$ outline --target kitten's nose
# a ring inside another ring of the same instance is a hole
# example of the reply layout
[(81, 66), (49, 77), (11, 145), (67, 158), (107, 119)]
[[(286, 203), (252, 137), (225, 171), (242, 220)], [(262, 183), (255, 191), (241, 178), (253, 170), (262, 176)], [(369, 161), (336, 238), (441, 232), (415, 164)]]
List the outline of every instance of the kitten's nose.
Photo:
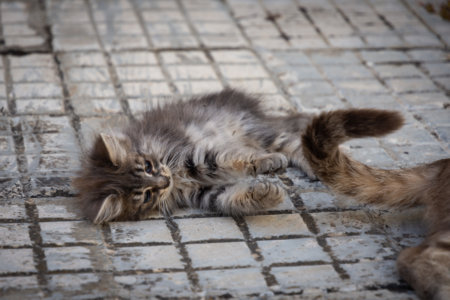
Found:
[(165, 176), (159, 176), (158, 179), (157, 183), (157, 187), (160, 189), (164, 189), (168, 187), (170, 184), (170, 178)]

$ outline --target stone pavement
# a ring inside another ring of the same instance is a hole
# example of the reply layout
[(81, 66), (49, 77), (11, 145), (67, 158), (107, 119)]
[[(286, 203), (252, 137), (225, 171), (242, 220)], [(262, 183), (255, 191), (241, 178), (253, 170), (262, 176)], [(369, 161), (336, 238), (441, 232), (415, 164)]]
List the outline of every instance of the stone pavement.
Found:
[(401, 248), (419, 243), (424, 233), (420, 209), (390, 211), (362, 206), (349, 199), (334, 196), (319, 182), (310, 181), (300, 171), (292, 169), (280, 177), (289, 193), (289, 198), (276, 208), (243, 218), (220, 217), (203, 211), (183, 210), (168, 218), (157, 216), (146, 221), (94, 226), (85, 220), (74, 205), (75, 192), (70, 186), (70, 179), (78, 167), (78, 155), (94, 131), (116, 121), (117, 116), (138, 117), (143, 110), (194, 94), (218, 90), (226, 86), (238, 87), (265, 97), (268, 112), (281, 114), (296, 110), (313, 112), (350, 107), (372, 107), (401, 110), (408, 122), (403, 129), (383, 139), (355, 140), (343, 145), (354, 157), (370, 165), (388, 168), (414, 165), (450, 156), (450, 65), (449, 61), (450, 25), (435, 14), (428, 13), (416, 0), (135, 0), (38, 0), (32, 1), (0, 1), (0, 52), (0, 299), (29, 299), (187, 297), (294, 297), (310, 299), (417, 299), (410, 288), (397, 277), (394, 259)]

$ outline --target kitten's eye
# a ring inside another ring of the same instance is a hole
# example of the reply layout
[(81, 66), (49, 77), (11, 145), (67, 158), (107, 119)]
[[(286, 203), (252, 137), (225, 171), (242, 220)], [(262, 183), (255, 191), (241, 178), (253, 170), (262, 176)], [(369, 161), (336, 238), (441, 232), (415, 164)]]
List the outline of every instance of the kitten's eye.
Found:
[(147, 203), (151, 200), (151, 196), (152, 194), (150, 190), (146, 190), (145, 192), (144, 201), (143, 203)]
[(151, 174), (153, 172), (153, 168), (152, 164), (148, 161), (146, 159), (145, 164), (145, 172), (149, 174)]

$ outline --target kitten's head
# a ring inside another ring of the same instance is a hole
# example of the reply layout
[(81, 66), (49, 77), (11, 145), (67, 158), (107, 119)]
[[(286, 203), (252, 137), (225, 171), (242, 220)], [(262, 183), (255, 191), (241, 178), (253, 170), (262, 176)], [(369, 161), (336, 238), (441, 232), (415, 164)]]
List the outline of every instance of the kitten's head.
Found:
[(169, 168), (159, 162), (157, 158), (151, 155), (139, 153), (135, 150), (129, 138), (121, 135), (114, 135), (100, 134), (95, 140), (93, 147), (84, 160), (82, 168), (78, 177), (74, 179), (73, 185), (78, 189), (84, 212), (94, 223), (98, 224), (116, 220), (137, 220), (146, 217), (151, 211), (158, 210), (165, 207), (164, 202), (168, 197), (172, 188), (172, 177)]

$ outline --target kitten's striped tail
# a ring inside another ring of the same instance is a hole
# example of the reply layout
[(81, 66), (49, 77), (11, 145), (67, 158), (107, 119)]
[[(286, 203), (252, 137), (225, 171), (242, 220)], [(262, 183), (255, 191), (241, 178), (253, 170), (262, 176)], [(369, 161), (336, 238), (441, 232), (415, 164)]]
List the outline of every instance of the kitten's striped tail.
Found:
[(352, 109), (348, 110), (340, 110), (323, 113), (314, 118), (302, 136), (302, 145), (304, 154), (316, 175), (335, 192), (355, 198), (364, 203), (393, 206), (412, 206), (426, 201), (424, 194), (430, 181), (439, 173), (439, 162), (432, 164), (409, 169), (385, 170), (370, 167), (354, 160), (340, 151), (339, 144), (353, 138), (382, 136), (396, 130), (402, 126), (403, 118), (398, 112), (370, 109)]

